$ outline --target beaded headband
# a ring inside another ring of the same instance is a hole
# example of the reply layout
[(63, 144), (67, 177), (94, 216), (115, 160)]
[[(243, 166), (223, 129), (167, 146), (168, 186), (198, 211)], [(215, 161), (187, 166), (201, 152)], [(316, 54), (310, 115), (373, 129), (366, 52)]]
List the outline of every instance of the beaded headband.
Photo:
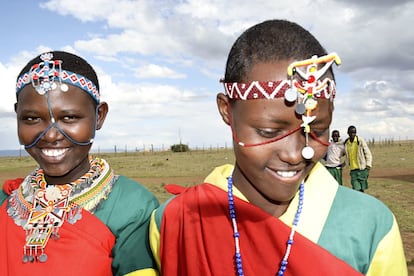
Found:
[[(314, 156), (314, 151), (308, 144), (308, 136), (310, 135), (320, 143), (326, 145), (328, 144), (320, 140), (310, 130), (310, 124), (316, 117), (311, 115), (311, 111), (317, 108), (317, 99), (328, 99), (333, 102), (336, 93), (335, 82), (328, 77), (321, 79), (332, 65), (335, 62), (338, 66), (341, 62), (339, 57), (335, 52), (321, 57), (312, 56), (312, 58), (291, 63), (287, 69), (288, 80), (267, 81), (254, 81), (246, 83), (230, 82), (224, 82), (225, 94), (231, 99), (239, 100), (268, 99), (284, 98), (288, 102), (296, 102), (296, 113), (302, 116), (303, 123), (297, 128), (282, 136), (264, 142), (253, 144), (246, 144), (239, 140), (233, 130), (233, 136), (239, 145), (244, 147), (257, 146), (274, 142), (279, 140), (297, 131), (303, 126), (306, 139), (306, 145), (302, 151), (303, 158), (310, 159)], [(317, 69), (319, 64), (324, 64), (321, 68)], [(293, 78), (296, 74), (299, 78)]]
[(56, 89), (57, 85), (56, 82), (60, 83), (60, 89), (64, 92), (68, 91), (68, 84), (76, 86), (88, 93), (93, 98), (96, 103), (100, 103), (100, 94), (95, 84), (90, 80), (84, 76), (78, 74), (67, 70), (62, 69), (63, 60), (52, 60), (54, 54), (50, 53), (45, 53), (40, 56), (42, 62), (33, 65), (29, 71), (18, 77), (16, 84), (16, 94), (18, 94), (26, 85), (31, 84), (40, 95), (42, 95), (51, 90)]
[[(245, 83), (235, 82), (224, 82), (225, 93), (229, 98), (239, 100), (262, 99), (271, 99), (285, 97), (290, 103), (300, 98), (316, 98), (333, 99), (336, 93), (334, 81), (328, 78), (321, 80), (320, 79), (327, 71), (334, 61), (338, 66), (341, 62), (338, 55), (334, 53), (318, 58), (314, 56), (310, 59), (294, 62), (288, 66), (288, 73), (289, 79), (285, 80), (269, 81), (254, 81)], [(292, 79), (296, 72), (303, 80)], [(317, 64), (325, 62), (323, 68), (317, 70)], [(298, 68), (307, 66), (307, 72), (304, 72)]]

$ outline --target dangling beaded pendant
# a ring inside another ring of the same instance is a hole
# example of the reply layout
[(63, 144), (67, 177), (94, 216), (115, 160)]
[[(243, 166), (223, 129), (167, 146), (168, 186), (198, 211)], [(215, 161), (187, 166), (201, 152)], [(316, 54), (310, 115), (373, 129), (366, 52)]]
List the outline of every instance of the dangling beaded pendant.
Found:
[(23, 263), (33, 262), (35, 259), (40, 262), (46, 262), (48, 258), (44, 251), (50, 237), (54, 238), (58, 238), (57, 232), (62, 225), (70, 208), (69, 204), (69, 196), (73, 186), (69, 184), (50, 186), (46, 186), (46, 182), (41, 182), (41, 184), (37, 187), (34, 195), (32, 207), (26, 224), (24, 228), (26, 231), (26, 242), (24, 249)]

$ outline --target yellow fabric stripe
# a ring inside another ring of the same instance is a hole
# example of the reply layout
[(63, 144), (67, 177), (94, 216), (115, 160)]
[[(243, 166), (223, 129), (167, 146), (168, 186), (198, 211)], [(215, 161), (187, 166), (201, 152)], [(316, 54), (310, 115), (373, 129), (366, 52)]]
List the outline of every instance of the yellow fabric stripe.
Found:
[[(315, 243), (318, 241), (328, 216), (339, 186), (335, 180), (323, 166), (321, 163), (317, 163), (310, 173), (308, 178), (305, 183), (305, 189), (303, 210), (299, 221), (297, 231)], [(290, 226), (292, 224), (298, 204), (298, 195), (296, 195), (289, 206), (287, 211), (279, 218)]]
[(388, 276), (392, 275), (407, 276), (408, 274), (405, 256), (398, 226), (394, 216), (393, 225), (391, 229), (387, 234), (380, 242), (370, 265), (370, 267), (366, 276)]
[(145, 268), (147, 269), (143, 269), (132, 272), (125, 274), (125, 276), (157, 276), (159, 275), (157, 271), (151, 268)]
[(160, 271), (161, 266), (160, 263), (160, 234), (155, 218), (155, 214), (156, 210), (154, 210), (151, 215), (149, 231), (149, 240), (152, 253), (155, 260)]
[[(215, 168), (212, 173), (205, 178), (204, 182), (207, 183), (211, 184), (218, 187), (227, 192), (228, 190), (228, 182), (227, 178), (232, 174), (234, 167), (233, 165), (227, 164)], [(234, 185), (233, 190), (233, 195), (247, 202), (249, 201), (247, 199)]]

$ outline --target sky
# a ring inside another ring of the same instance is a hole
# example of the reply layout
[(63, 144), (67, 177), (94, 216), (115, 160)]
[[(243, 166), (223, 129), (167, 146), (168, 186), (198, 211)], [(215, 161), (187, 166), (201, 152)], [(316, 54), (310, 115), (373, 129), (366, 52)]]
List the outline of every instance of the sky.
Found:
[(3, 2), (0, 14), (0, 28), (2, 39), (0, 46), (0, 80), (3, 97), (0, 103), (0, 150), (19, 149), (14, 109), (16, 77), (25, 64), (40, 53), (51, 50), (64, 50), (83, 56), (98, 72), (102, 100), (109, 104), (109, 112), (103, 128), (96, 133), (94, 150), (108, 149), (129, 150), (168, 149), (172, 144), (183, 143), (193, 148), (229, 147), (232, 143), (230, 130), (220, 118), (216, 105), (216, 93), (224, 91), (219, 81), (223, 76), (228, 53), (235, 39), (248, 27), (268, 19), (286, 19), (298, 23), (315, 35), (328, 52), (337, 52), (343, 63), (336, 69), (337, 91), (334, 114), (331, 130), (338, 129), (345, 140), (348, 125), (355, 125), (359, 136), (377, 141), (386, 139), (399, 140), (414, 139), (414, 32), (410, 29), (414, 24), (414, 1), (362, 0), (295, 0), (250, 1), (196, 0), (183, 1), (133, 0), (52, 0), (48, 1), (17, 0)]

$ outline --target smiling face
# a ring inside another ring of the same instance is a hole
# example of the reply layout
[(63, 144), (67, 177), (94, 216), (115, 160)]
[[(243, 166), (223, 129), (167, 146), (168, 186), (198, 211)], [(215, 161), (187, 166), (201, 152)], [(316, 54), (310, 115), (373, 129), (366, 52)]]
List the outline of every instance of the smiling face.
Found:
[[(33, 147), (27, 149), (27, 152), (36, 160), (40, 167), (44, 170), (46, 179), (49, 184), (58, 184), (67, 183), (75, 180), (81, 176), (89, 170), (89, 163), (88, 156), (91, 144), (84, 146), (78, 145), (73, 143), (64, 136), (56, 127), (51, 127), (39, 140)], [(78, 87), (69, 85), (69, 91), (63, 93), (60, 89), (56, 89), (49, 92), (49, 99), (52, 113), (57, 125), (70, 137), (74, 140), (80, 142), (88, 142), (94, 135), (94, 128), (99, 129), (102, 125), (107, 112), (107, 106), (104, 102), (100, 104), (98, 110), (98, 121), (95, 125), (96, 116), (95, 103), (89, 95)], [(19, 140), (21, 144), (26, 145), (33, 143), (40, 134), (52, 124), (52, 123), (47, 101), (47, 96), (38, 94), (31, 85), (27, 85), (19, 94), (18, 101), (15, 107), (17, 116)]]
[[(294, 133), (278, 141), (260, 146), (244, 147), (234, 144), (234, 150), (236, 158), (236, 166), (233, 174), (234, 184), (252, 203), (274, 215), (279, 216), (286, 210), (287, 206), (296, 193), (301, 182), (306, 178), (316, 162), (324, 156), (327, 150), (325, 146), (309, 138), (309, 144), (316, 152), (311, 160), (303, 159), (302, 150), (305, 145), (305, 137), (302, 130)], [(229, 99), (221, 93), (218, 97), (219, 109), (224, 121), (232, 126), (235, 133), (241, 141), (248, 143), (254, 143), (281, 136), (303, 124), (302, 118), (295, 111), (295, 104), (287, 105), (283, 97), (270, 100), (263, 99), (249, 100), (237, 100), (228, 109)], [(265, 63), (257, 63), (244, 81), (250, 82), (255, 80), (260, 81), (279, 80), (286, 79), (286, 69), (293, 60), (281, 61), (283, 62)], [(317, 117), (310, 125), (312, 131), (322, 140), (328, 143), (329, 135), (329, 128), (332, 118), (333, 107), (331, 101), (324, 99), (318, 99), (318, 107), (311, 113)]]

